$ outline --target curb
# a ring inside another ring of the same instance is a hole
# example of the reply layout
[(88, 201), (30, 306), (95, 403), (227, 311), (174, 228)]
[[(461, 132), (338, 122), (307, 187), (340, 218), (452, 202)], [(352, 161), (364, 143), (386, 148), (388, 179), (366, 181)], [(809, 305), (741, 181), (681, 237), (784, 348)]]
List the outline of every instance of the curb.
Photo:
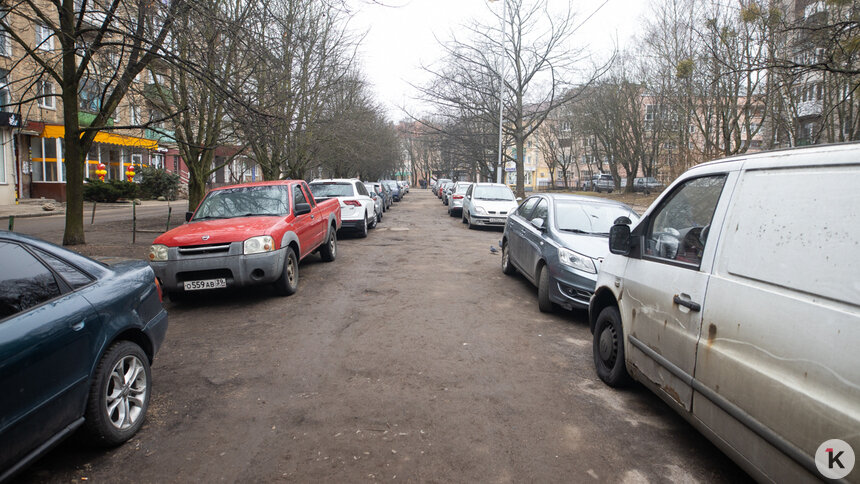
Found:
[(9, 219), (10, 217), (21, 218), (30, 218), (50, 216), (59, 215), (65, 215), (65, 210), (56, 210), (58, 211), (46, 212), (32, 212), (17, 214), (0, 214), (0, 220)]

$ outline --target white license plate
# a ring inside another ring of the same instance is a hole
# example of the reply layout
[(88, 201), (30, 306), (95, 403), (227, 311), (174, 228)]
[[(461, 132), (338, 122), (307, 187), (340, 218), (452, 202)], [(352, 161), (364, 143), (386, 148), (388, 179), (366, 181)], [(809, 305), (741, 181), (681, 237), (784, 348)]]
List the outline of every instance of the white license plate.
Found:
[(490, 218), (489, 221), (489, 223), (505, 223), (505, 219), (503, 218)]
[(186, 281), (184, 283), (184, 288), (186, 291), (197, 290), (213, 289), (218, 288), (225, 288), (227, 287), (225, 278), (219, 278), (215, 279), (206, 280)]

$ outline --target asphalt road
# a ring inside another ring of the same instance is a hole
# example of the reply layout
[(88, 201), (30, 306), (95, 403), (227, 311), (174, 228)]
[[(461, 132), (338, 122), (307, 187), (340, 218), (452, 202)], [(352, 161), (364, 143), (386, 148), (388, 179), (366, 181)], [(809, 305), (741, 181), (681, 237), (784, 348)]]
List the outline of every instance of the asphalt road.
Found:
[[(618, 391), (601, 384), (593, 369), (590, 334), (584, 312), (539, 313), (534, 288), (522, 278), (502, 275), (499, 256), (488, 250), (501, 238), (499, 230), (468, 230), (427, 191), (414, 190), (364, 239), (341, 237), (337, 261), (324, 264), (316, 254), (301, 264), (298, 294), (279, 298), (268, 288), (206, 294), (178, 305), (166, 301), (171, 326), (153, 367), (154, 391), (145, 427), (129, 443), (110, 451), (91, 450), (72, 438), (36, 463), (21, 478), (21, 482), (190, 482), (241, 481), (356, 482), (367, 481), (460, 482), (740, 482), (749, 478), (701, 435), (641, 386)], [(144, 253), (149, 240), (130, 247), (127, 233), (96, 224), (84, 253), (113, 256)], [(161, 214), (149, 221), (152, 227), (162, 224)]]

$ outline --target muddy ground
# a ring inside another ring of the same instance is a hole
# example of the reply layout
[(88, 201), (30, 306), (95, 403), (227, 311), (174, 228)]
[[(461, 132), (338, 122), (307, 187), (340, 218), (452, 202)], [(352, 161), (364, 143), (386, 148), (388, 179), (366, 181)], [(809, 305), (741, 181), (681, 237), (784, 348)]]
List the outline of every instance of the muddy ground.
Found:
[[(601, 384), (593, 369), (590, 333), (584, 312), (557, 311), (549, 316), (538, 311), (535, 288), (522, 278), (503, 276), (498, 255), (489, 250), (500, 240), (499, 230), (469, 230), (426, 190), (412, 190), (365, 239), (341, 237), (337, 261), (325, 264), (314, 254), (300, 266), (299, 293), (283, 299), (267, 288), (206, 294), (180, 304), (164, 301), (170, 316), (170, 331), (153, 367), (153, 396), (145, 425), (133, 440), (109, 452), (87, 448), (74, 437), (41, 459), (19, 478), (23, 482), (234, 482), (277, 481), (318, 482), (404, 481), (409, 482), (734, 482), (749, 480), (743, 472), (661, 401), (640, 386), (618, 391)], [(132, 245), (125, 222), (107, 222), (90, 227), (85, 254), (142, 258), (154, 233)], [(23, 228), (59, 241), (61, 229), (49, 229), (49, 220), (33, 221)], [(142, 218), (141, 226), (156, 229), (163, 224), (163, 213)]]

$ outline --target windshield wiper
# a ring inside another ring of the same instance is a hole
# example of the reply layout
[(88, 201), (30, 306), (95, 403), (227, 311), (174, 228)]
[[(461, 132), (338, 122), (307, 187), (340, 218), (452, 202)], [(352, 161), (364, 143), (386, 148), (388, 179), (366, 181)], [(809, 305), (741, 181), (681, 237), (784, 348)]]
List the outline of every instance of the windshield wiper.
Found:
[(588, 232), (580, 229), (569, 229), (561, 228), (560, 230), (567, 232), (581, 234), (585, 234), (590, 235), (594, 234), (592, 232)]
[(238, 216), (241, 217), (260, 216), (276, 216), (279, 214), (265, 213), (245, 213), (245, 214)]
[(213, 219), (223, 219), (230, 218), (232, 217), (214, 216), (204, 216), (202, 217), (195, 217), (192, 221), (212, 220)]

